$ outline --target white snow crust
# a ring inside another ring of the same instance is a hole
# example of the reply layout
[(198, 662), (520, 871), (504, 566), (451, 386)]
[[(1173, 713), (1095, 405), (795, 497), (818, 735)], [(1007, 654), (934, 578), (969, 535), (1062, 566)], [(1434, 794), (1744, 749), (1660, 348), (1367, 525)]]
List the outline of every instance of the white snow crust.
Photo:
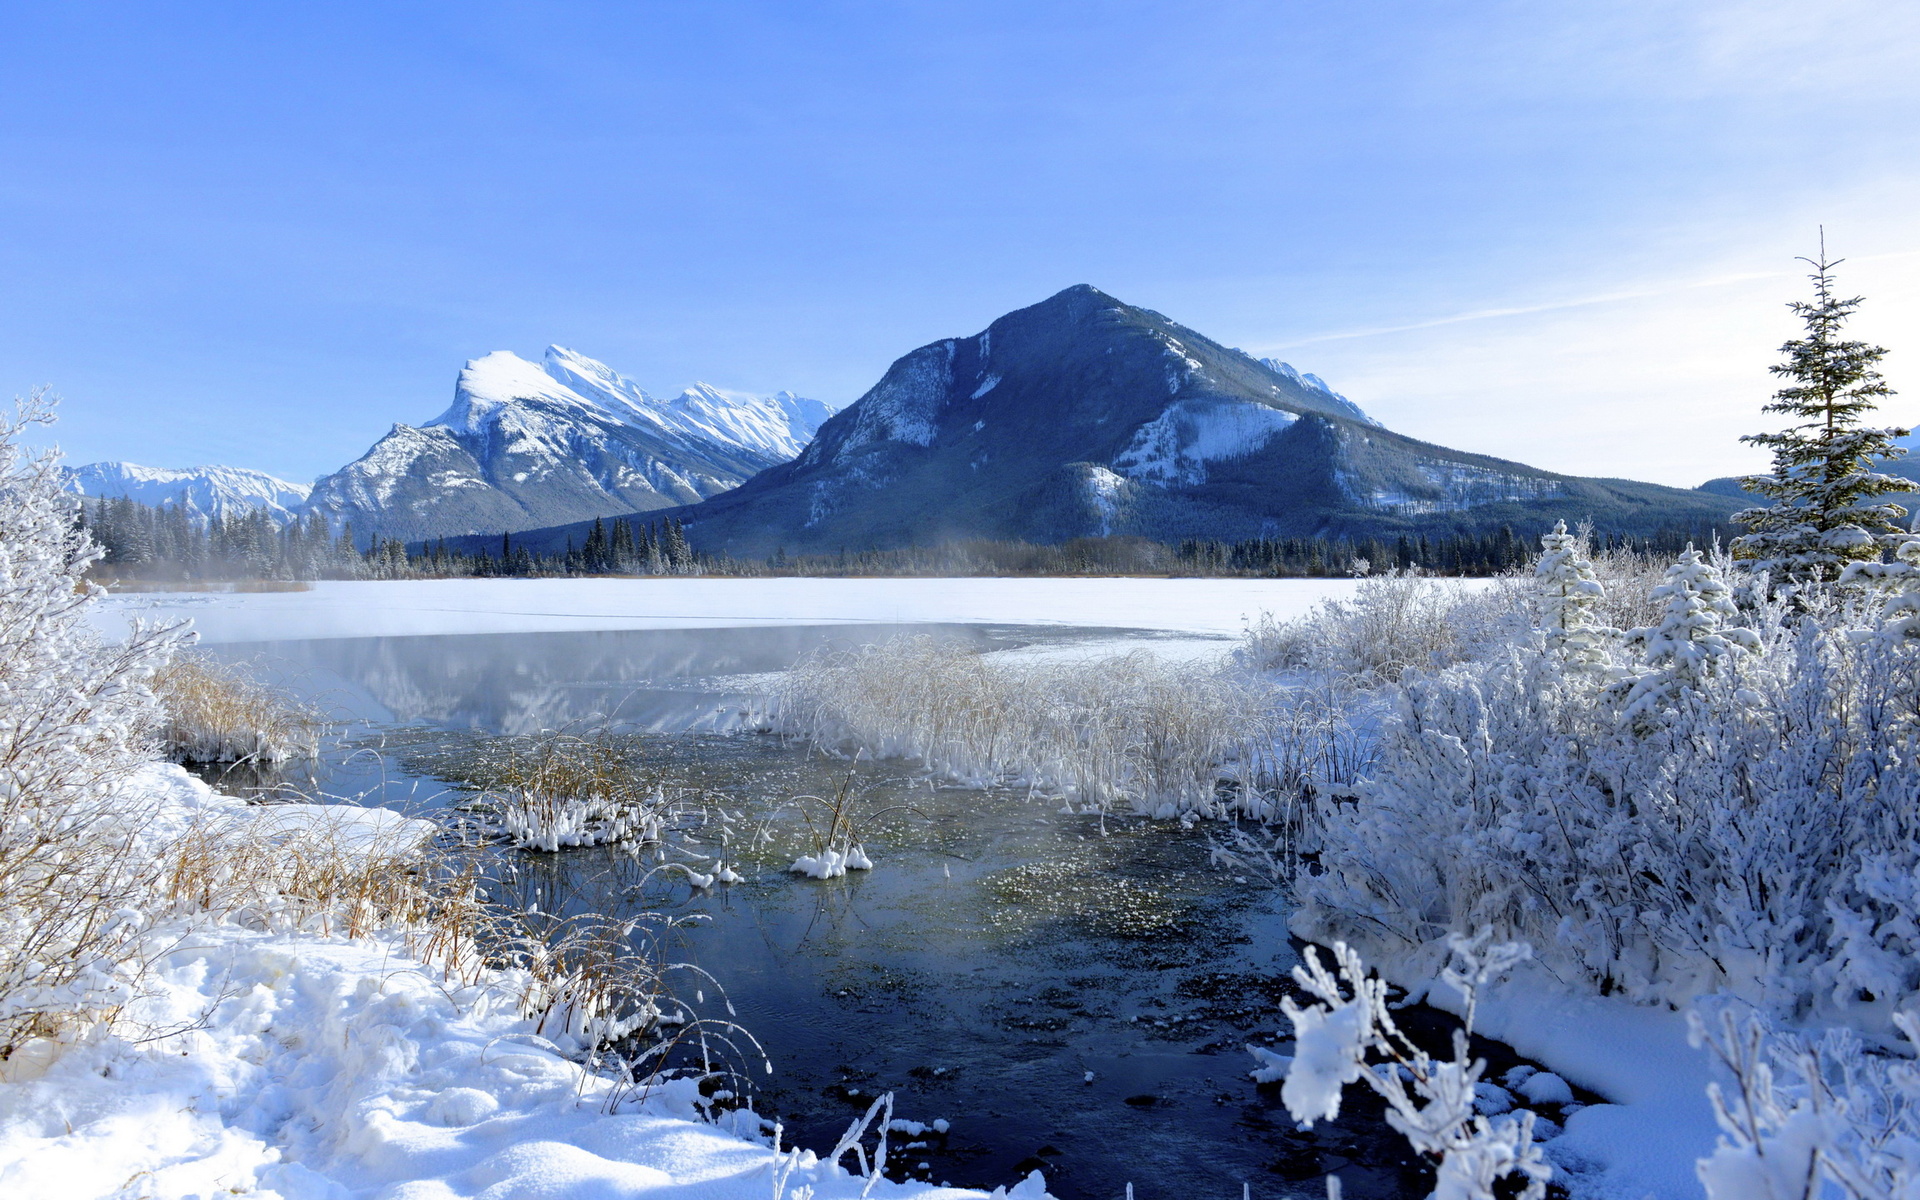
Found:
[(1350, 580), (1176, 579), (1139, 578), (761, 579), (660, 577), (648, 579), (322, 581), (302, 593), (148, 594), (108, 597), (91, 609), (91, 619), (112, 638), (124, 636), (130, 619), (192, 618), (203, 643), (370, 636), (858, 623), (985, 623), (1127, 628), (1234, 637), (1265, 611), (1283, 618), (1303, 614), (1324, 600), (1350, 597), (1357, 584)]

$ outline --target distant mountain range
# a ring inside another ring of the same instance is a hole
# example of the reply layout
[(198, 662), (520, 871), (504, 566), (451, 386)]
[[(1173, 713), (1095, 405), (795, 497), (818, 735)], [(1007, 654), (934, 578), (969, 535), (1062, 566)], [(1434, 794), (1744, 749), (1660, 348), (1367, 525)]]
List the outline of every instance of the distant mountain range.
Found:
[(658, 400), (598, 361), (554, 345), (538, 365), (503, 350), (472, 361), (460, 373), (451, 407), (421, 427), (397, 424), (361, 458), (315, 483), (307, 507), (362, 532), (412, 540), (519, 529), (613, 514), (684, 505), (721, 493), (801, 451), (833, 408), (785, 391), (771, 397), (724, 392), (701, 383), (669, 400)]
[(307, 499), (310, 488), (254, 470), (221, 466), (204, 466), (181, 469), (153, 468), (125, 462), (101, 462), (61, 469), (71, 490), (90, 497), (129, 497), (145, 504), (177, 506), (202, 517), (239, 515), (263, 507), (282, 521), (298, 512)]
[(412, 540), (519, 529), (698, 502), (798, 454), (835, 408), (788, 392), (767, 396), (725, 391), (700, 382), (669, 399), (655, 398), (599, 361), (554, 345), (538, 364), (502, 350), (468, 362), (458, 376), (452, 405), (423, 426), (397, 424), (363, 456), (308, 488), (254, 471), (221, 467), (163, 470), (110, 461), (67, 470), (72, 489), (91, 496), (129, 496), (150, 504), (172, 504), (206, 516), (266, 506), (278, 517), (322, 512), (336, 529), (349, 522), (361, 542), (373, 535)]
[[(737, 488), (673, 510), (698, 548), (741, 555), (932, 544), (961, 536), (1052, 542), (1084, 535), (1129, 534), (1160, 539), (1383, 535), (1543, 527), (1558, 518), (1591, 520), (1611, 531), (1635, 533), (1725, 520), (1738, 503), (1721, 494), (1620, 480), (1581, 478), (1426, 443), (1386, 430), (1316, 377), (1228, 348), (1168, 319), (1082, 284), (998, 319), (980, 334), (930, 343), (898, 359), (870, 391), (827, 422), (797, 458), (764, 470)], [(585, 526), (575, 524), (521, 534), (515, 541), (539, 551), (581, 539)]]
[[(172, 472), (113, 462), (71, 469), (75, 491), (179, 504), (210, 515), (263, 505), (282, 515), (320, 511), (335, 525), (414, 542), (448, 537), (469, 548), (491, 547), (502, 531), (536, 552), (580, 542), (593, 518), (675, 515), (699, 549), (746, 556), (928, 545), (962, 536), (1052, 542), (1088, 535), (1137, 535), (1160, 540), (1471, 533), (1589, 519), (1607, 531), (1628, 534), (1722, 522), (1751, 501), (1732, 478), (1686, 490), (1624, 480), (1575, 477), (1420, 441), (1388, 430), (1317, 376), (1224, 346), (1163, 316), (1082, 285), (1000, 318), (979, 334), (929, 343), (895, 361), (875, 386), (844, 411), (785, 392), (763, 397), (697, 385), (667, 400), (653, 397), (602, 363), (555, 345), (538, 363), (501, 351), (470, 361), (459, 374), (452, 406), (423, 426), (397, 425), (362, 457), (307, 489), (255, 471), (210, 467)], [(1920, 457), (1886, 467), (1920, 484)]]

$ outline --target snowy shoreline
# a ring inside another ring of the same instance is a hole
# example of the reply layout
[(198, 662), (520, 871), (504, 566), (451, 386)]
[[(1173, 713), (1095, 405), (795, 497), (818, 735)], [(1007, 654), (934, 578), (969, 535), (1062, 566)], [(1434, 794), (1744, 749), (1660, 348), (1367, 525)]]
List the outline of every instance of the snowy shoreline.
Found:
[[(824, 1200), (874, 1195), (899, 1198), (985, 1196), (980, 1191), (865, 1179), (802, 1149), (778, 1153), (750, 1114), (704, 1115), (695, 1080), (670, 1080), (634, 1096), (568, 1058), (516, 1012), (512, 993), (487, 978), (465, 985), (410, 955), (399, 933), (357, 938), (265, 932), (225, 922), (158, 931), (144, 985), (113, 1032), (29, 1041), (0, 1065), (0, 1194), (21, 1197), (252, 1195), (267, 1200), (435, 1200), (683, 1194), (708, 1200), (810, 1194)], [(345, 829), (347, 841), (367, 847), (419, 837), (418, 823), (377, 810), (297, 805), (252, 808), (212, 791), (178, 767), (153, 764), (131, 778), (128, 790), (149, 805), (157, 834), (212, 820), (249, 819), (264, 838), (326, 821)], [(999, 1195), (1041, 1200), (1045, 1185), (1034, 1179)]]

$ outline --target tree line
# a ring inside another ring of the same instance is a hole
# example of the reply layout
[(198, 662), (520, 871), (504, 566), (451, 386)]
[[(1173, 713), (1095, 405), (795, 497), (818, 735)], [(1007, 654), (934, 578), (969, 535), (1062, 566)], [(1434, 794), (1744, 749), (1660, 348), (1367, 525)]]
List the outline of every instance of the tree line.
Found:
[[(1406, 570), (1459, 577), (1502, 574), (1531, 561), (1526, 541), (1507, 525), (1490, 532), (1352, 539), (1315, 537), (1163, 542), (1137, 537), (1089, 537), (1051, 544), (965, 538), (932, 546), (795, 555), (779, 550), (762, 559), (697, 553), (675, 517), (649, 522), (623, 517), (595, 521), (581, 542), (556, 553), (536, 553), (504, 532), (493, 549), (456, 550), (444, 538), (412, 545), (380, 535), (360, 546), (350, 524), (333, 533), (319, 513), (278, 523), (266, 509), (209, 519), (171, 505), (148, 505), (125, 497), (81, 500), (76, 519), (106, 551), (93, 573), (96, 578), (167, 581), (622, 576), (676, 575), (801, 576), (1177, 575), (1215, 577), (1345, 577)], [(1594, 534), (1595, 547), (1672, 555), (1690, 541), (1707, 543), (1732, 531), (1706, 525), (1636, 538)]]

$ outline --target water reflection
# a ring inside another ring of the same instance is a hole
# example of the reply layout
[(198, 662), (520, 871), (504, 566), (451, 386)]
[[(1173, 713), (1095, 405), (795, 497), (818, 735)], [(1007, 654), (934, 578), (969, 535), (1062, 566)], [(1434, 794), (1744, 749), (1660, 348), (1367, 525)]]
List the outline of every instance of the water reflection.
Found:
[(816, 648), (867, 644), (910, 632), (981, 649), (1012, 649), (1042, 638), (1055, 641), (1109, 637), (1115, 632), (967, 625), (843, 625), (358, 638), (242, 643), (209, 648), (208, 652), (226, 660), (254, 662), (342, 719), (391, 724), (423, 723), (520, 735), (604, 719), (623, 729), (656, 732), (735, 729), (748, 723), (769, 677)]

